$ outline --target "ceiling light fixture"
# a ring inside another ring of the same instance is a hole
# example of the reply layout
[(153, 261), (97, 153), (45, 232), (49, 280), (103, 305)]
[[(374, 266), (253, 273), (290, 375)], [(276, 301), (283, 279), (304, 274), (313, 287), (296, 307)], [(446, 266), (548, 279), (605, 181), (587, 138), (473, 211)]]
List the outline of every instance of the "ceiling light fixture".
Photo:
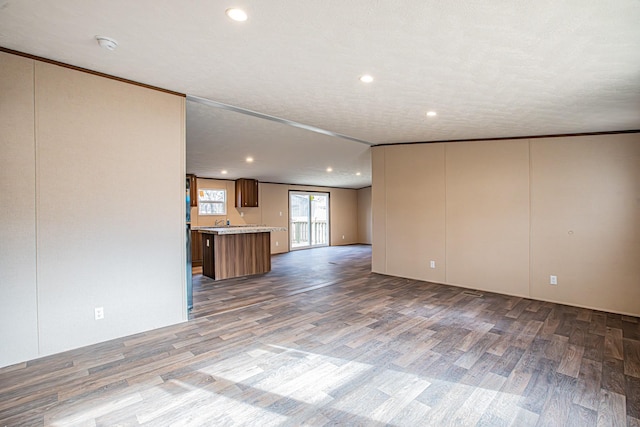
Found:
[(437, 115), (438, 114), (434, 111), (430, 111), (425, 114), (429, 117), (433, 117)]
[(329, 167), (325, 170), (328, 172), (332, 172), (334, 170), (330, 167)]
[(365, 74), (360, 77), (359, 80), (364, 83), (369, 83), (373, 82), (374, 79), (373, 78), (371, 75)]
[(228, 173), (227, 170), (223, 170), (222, 169), (221, 174), (226, 175)]
[(233, 20), (238, 22), (242, 22), (246, 21), (248, 17), (246, 13), (242, 10), (237, 8), (228, 8), (225, 13), (228, 17)]
[(361, 172), (357, 172), (356, 175), (356, 176), (360, 176), (361, 174)]
[(96, 39), (100, 47), (104, 48), (108, 50), (112, 51), (116, 49), (118, 45), (117, 41), (111, 38), (103, 36), (95, 36)]
[(251, 163), (255, 160), (251, 157), (247, 157), (246, 160), (247, 163)]

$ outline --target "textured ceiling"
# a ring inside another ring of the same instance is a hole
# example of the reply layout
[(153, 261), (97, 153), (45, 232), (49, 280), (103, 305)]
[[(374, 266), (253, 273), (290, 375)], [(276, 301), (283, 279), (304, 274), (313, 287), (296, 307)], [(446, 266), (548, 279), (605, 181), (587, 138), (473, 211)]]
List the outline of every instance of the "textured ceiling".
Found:
[[(370, 146), (362, 143), (346, 140), (231, 111), (215, 108), (189, 101), (187, 105), (187, 163), (189, 171), (205, 177), (222, 177), (229, 179), (249, 177), (268, 182), (289, 183), (357, 188), (364, 187), (371, 184)], [(246, 164), (245, 157), (252, 157), (254, 162)], [(221, 170), (228, 170), (228, 175), (221, 175)], [(330, 173), (325, 172), (328, 167), (334, 170)]]
[[(467, 1), (276, 0), (204, 1), (113, 0), (108, 2), (79, 0), (0, 0), (0, 46), (294, 121), (377, 144), (384, 143), (541, 135), (640, 129), (640, 0)], [(218, 171), (224, 167), (234, 177), (240, 175), (278, 182), (361, 187), (371, 182), (367, 145), (340, 138), (322, 135), (254, 117), (188, 102), (187, 170), (206, 176), (222, 177)], [(231, 22), (223, 12), (230, 6), (244, 7), (250, 18), (244, 23)], [(98, 48), (94, 36), (98, 34), (115, 38), (120, 46), (112, 53)], [(374, 82), (366, 86), (357, 79), (366, 72), (374, 76)], [(257, 158), (253, 165), (243, 163), (250, 151)], [(424, 115), (429, 109), (439, 112), (433, 119)], [(330, 175), (325, 172), (327, 165), (335, 169)]]

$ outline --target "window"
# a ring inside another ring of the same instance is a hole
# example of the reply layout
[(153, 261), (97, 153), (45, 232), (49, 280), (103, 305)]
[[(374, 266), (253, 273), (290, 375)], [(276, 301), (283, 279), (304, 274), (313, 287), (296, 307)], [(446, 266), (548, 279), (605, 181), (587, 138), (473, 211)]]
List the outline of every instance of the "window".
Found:
[(198, 196), (199, 215), (226, 215), (226, 190), (222, 189), (199, 189)]

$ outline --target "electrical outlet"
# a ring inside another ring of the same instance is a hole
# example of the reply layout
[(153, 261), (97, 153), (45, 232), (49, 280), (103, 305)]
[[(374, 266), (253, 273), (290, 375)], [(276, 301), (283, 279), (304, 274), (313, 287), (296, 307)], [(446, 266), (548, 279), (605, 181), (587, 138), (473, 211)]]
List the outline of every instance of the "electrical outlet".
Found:
[(280, 210), (279, 215), (280, 216), (282, 216), (282, 212)]
[(345, 235), (342, 235), (342, 239), (344, 240), (345, 239)]
[(240, 216), (243, 217), (244, 217), (244, 212), (240, 212)]
[(277, 240), (275, 243), (276, 248), (277, 247), (279, 246), (279, 242)]
[(95, 316), (95, 320), (99, 320), (104, 319), (104, 308), (102, 307), (96, 307), (94, 310)]
[(550, 276), (550, 282), (549, 280), (550, 285), (556, 285), (558, 284), (557, 280), (557, 276), (553, 275)]
[(432, 260), (430, 262), (430, 267), (431, 269), (435, 269), (436, 267), (435, 262), (436, 261)]

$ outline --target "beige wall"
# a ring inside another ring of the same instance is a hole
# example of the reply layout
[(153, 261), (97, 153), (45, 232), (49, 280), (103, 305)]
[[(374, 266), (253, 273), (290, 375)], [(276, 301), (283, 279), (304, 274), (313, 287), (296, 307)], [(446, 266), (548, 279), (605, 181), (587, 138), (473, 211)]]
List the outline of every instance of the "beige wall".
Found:
[[(259, 208), (251, 208), (254, 209), (259, 209), (261, 213), (261, 221), (257, 223), (273, 226), (284, 227), (288, 228), (288, 186), (284, 185), (274, 184), (259, 183)], [(271, 232), (271, 254), (287, 252), (289, 249), (288, 231)]]
[(358, 243), (365, 244), (372, 244), (372, 222), (371, 191), (371, 186), (357, 190), (358, 200), (357, 206), (358, 222)]
[[(358, 243), (358, 190), (334, 188), (280, 184), (259, 183), (259, 207), (253, 208), (235, 208), (235, 182), (231, 181), (202, 178), (198, 178), (198, 189), (227, 189), (227, 216), (199, 216), (196, 208), (192, 208), (192, 226), (214, 226), (216, 220), (229, 220), (231, 224), (262, 224), (270, 226), (280, 226), (288, 228), (289, 199), (289, 191), (305, 191), (329, 193), (330, 213), (330, 244), (334, 246)], [(289, 250), (288, 230), (287, 232), (272, 232), (271, 247), (272, 254), (285, 252)]]
[(385, 180), (386, 176), (386, 151), (387, 147), (373, 147), (371, 154), (372, 158), (372, 193), (371, 197), (372, 211), (372, 272), (385, 274), (387, 270), (386, 258), (387, 250), (387, 243), (386, 238), (387, 234), (386, 221), (387, 213), (391, 208), (387, 209), (386, 191), (387, 187)]
[(34, 109), (34, 63), (30, 60), (0, 52), (0, 344), (0, 367), (38, 356), (37, 302), (36, 285), (36, 212)]
[[(4, 318), (1, 340), (4, 344), (0, 366), (164, 326), (186, 320), (184, 228), (184, 130), (185, 99), (181, 97), (29, 59), (2, 54), (2, 82), (14, 89), (3, 93), (3, 121), (6, 101), (14, 133), (2, 133), (2, 156), (12, 174), (2, 176), (2, 187), (23, 193), (2, 211), (2, 234), (11, 238), (3, 242), (3, 260), (5, 250), (12, 253), (12, 268), (22, 273), (3, 277), (0, 302), (18, 307), (25, 312), (7, 322)], [(4, 327), (17, 325), (26, 330), (23, 337), (5, 332)], [(94, 321), (94, 307), (104, 307), (105, 319)], [(11, 224), (15, 215), (14, 206), (23, 218), (18, 229)], [(23, 68), (20, 73), (10, 70), (17, 66)], [(146, 182), (154, 183), (147, 187), (140, 184)]]
[[(385, 175), (387, 185), (386, 200), (387, 206), (395, 206), (386, 212), (386, 246), (401, 249), (386, 252), (386, 274), (435, 281), (443, 281), (445, 268), (445, 249), (444, 204), (445, 200), (444, 187), (444, 145), (408, 145), (400, 147), (391, 156), (387, 150)], [(432, 260), (436, 262), (436, 268), (432, 269), (428, 263)]]
[(330, 213), (331, 211), (330, 226), (331, 230), (330, 235), (330, 242), (332, 246), (354, 244), (358, 243), (357, 229), (357, 190), (348, 189), (320, 188), (308, 188), (293, 186), (289, 186), (291, 190), (298, 190), (301, 188), (305, 191), (317, 191), (330, 193)]
[[(640, 157), (640, 133), (577, 137), (375, 147), (373, 151), (373, 271), (389, 274), (635, 315), (640, 315)], [(430, 269), (428, 261), (442, 255), (435, 269)], [(558, 286), (549, 285), (549, 275), (558, 275)]]
[(480, 289), (524, 296), (528, 295), (529, 261), (529, 149), (527, 140), (458, 143), (442, 145), (446, 152), (446, 282)]
[[(607, 136), (590, 136), (556, 139), (539, 139), (531, 141), (532, 172), (531, 255), (531, 296), (545, 300), (565, 302), (582, 306), (601, 308), (623, 313), (640, 314), (640, 134), (622, 134)], [(549, 275), (557, 275), (558, 286), (549, 286)]]

